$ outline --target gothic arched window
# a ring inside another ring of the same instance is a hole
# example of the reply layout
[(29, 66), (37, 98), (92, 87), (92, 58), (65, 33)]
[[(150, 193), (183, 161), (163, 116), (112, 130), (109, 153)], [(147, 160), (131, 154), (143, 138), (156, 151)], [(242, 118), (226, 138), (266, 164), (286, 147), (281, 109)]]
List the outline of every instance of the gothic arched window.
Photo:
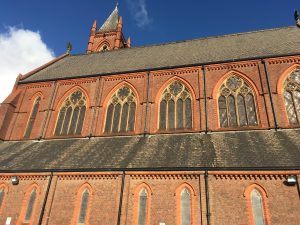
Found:
[(284, 100), (287, 114), (289, 121), (290, 124), (299, 124), (300, 122), (300, 69), (297, 69), (289, 75), (285, 81), (284, 86)]
[(239, 76), (233, 75), (224, 81), (219, 91), (218, 103), (219, 111), (219, 119), (221, 127), (235, 127), (250, 126), (254, 126), (258, 125), (258, 122), (256, 109), (255, 96), (254, 92), (250, 86), (241, 78)]
[(85, 189), (82, 194), (81, 201), (80, 209), (77, 221), (77, 225), (84, 225), (86, 223), (87, 211), (89, 201), (89, 197), (90, 195), (88, 189)]
[(144, 188), (140, 191), (139, 195), (138, 204), (138, 225), (146, 225), (147, 219), (147, 210), (148, 198), (148, 194), (145, 188)]
[(258, 190), (254, 189), (251, 192), (250, 196), (251, 198), (251, 202), (252, 210), (254, 225), (263, 225), (267, 224), (265, 222), (264, 210), (262, 197)]
[(175, 80), (164, 90), (160, 100), (159, 111), (159, 129), (162, 130), (187, 129), (192, 129), (192, 100), (190, 92), (184, 84), (177, 80)]
[(59, 113), (56, 126), (55, 133), (56, 136), (73, 135), (80, 135), (82, 131), (83, 124), (85, 116), (86, 108), (86, 98), (84, 94), (79, 90), (78, 90), (74, 92), (68, 97), (66, 99), (62, 105)]
[(28, 223), (30, 220), (32, 216), (33, 211), (35, 204), (37, 196), (37, 190), (35, 187), (31, 192), (28, 203), (24, 219), (24, 223)]
[(2, 187), (0, 189), (0, 209), (2, 209), (3, 202), (4, 202), (5, 193), (5, 189), (6, 188)]
[(124, 85), (124, 86), (117, 90), (112, 96), (108, 103), (106, 120), (105, 131), (107, 133), (121, 133), (134, 131), (135, 122), (136, 102), (136, 98), (134, 93), (128, 86)]
[(181, 225), (191, 225), (191, 198), (190, 193), (187, 188), (184, 188), (181, 192), (180, 206), (181, 218)]
[(41, 97), (37, 97), (35, 101), (29, 118), (26, 129), (24, 136), (24, 138), (29, 138), (31, 134), (33, 127), (38, 111), (41, 99)]

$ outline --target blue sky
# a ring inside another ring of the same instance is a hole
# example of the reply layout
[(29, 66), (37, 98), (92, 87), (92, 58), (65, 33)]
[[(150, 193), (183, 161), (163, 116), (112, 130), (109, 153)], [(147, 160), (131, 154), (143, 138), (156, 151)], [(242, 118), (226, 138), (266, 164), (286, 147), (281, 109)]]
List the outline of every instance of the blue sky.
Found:
[[(19, 73), (24, 74), (62, 54), (66, 51), (66, 44), (70, 41), (73, 45), (72, 54), (85, 53), (92, 23), (96, 18), (99, 28), (113, 10), (116, 4), (115, 0), (25, 0), (1, 0), (0, 17), (0, 103), (8, 96)], [(119, 0), (119, 11), (123, 18), (123, 31), (126, 37), (131, 36), (132, 46), (148, 45), (219, 35), (273, 28), (294, 25), (293, 13), (295, 8), (300, 9), (300, 0), (253, 0), (249, 1), (237, 0), (212, 0), (206, 1), (194, 0)]]
[[(236, 0), (229, 0), (225, 1), (217, 0), (204, 1), (198, 0), (187, 0), (183, 1), (175, 0), (119, 0), (119, 5), (120, 13), (123, 17), (124, 31), (126, 36), (130, 35), (134, 46), (175, 41), (217, 35), (248, 31), (293, 25), (293, 12), (295, 8), (300, 8), (300, 0), (254, 0), (250, 1)], [(103, 23), (115, 6), (116, 1), (102, 0), (74, 0), (70, 1), (60, 0), (1, 0), (0, 17), (0, 32), (5, 30), (9, 26), (16, 26), (35, 31), (39, 31), (43, 40), (49, 48), (53, 50), (56, 56), (62, 54), (65, 50), (66, 42), (71, 41), (73, 45), (73, 53), (78, 53), (85, 52), (90, 28), (95, 18), (100, 26)], [(135, 16), (138, 12), (140, 8), (135, 6), (136, 10), (132, 10), (131, 4), (145, 4), (145, 9), (148, 15), (148, 21), (142, 26), (135, 20)]]

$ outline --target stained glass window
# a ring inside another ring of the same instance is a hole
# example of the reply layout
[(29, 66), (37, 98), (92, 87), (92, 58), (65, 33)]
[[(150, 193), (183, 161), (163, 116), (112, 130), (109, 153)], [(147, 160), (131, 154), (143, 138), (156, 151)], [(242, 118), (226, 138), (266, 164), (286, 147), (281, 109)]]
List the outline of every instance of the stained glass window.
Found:
[(78, 90), (74, 92), (68, 97), (66, 99), (62, 105), (59, 113), (56, 126), (55, 133), (56, 136), (73, 135), (81, 135), (84, 120), (86, 111), (86, 98), (82, 92)]
[(187, 129), (192, 129), (192, 100), (190, 92), (184, 84), (177, 80), (175, 80), (164, 90), (160, 100), (159, 107), (159, 129), (162, 130)]
[(221, 86), (218, 99), (219, 115), (220, 127), (235, 127), (250, 126), (254, 126), (258, 125), (258, 121), (257, 116), (254, 91), (252, 89), (243, 79), (236, 75), (232, 75), (232, 76), (225, 80)]
[(297, 69), (289, 75), (285, 81), (284, 86), (284, 94), (283, 92), (286, 110), (290, 125), (291, 124), (299, 124), (300, 122), (300, 69)]
[(181, 211), (181, 225), (191, 225), (191, 202), (190, 191), (189, 193), (188, 189), (184, 188), (181, 193), (181, 209), (180, 207)]
[(89, 193), (88, 189), (85, 189), (82, 195), (81, 202), (81, 203), (78, 219), (77, 224), (80, 225), (84, 225), (86, 220), (87, 209), (89, 201)]
[(126, 84), (124, 86), (117, 90), (112, 96), (108, 104), (106, 120), (105, 129), (105, 133), (122, 133), (134, 131), (135, 120), (136, 104), (136, 98), (134, 93)]
[(27, 209), (25, 215), (24, 222), (29, 222), (32, 216), (33, 209), (34, 207), (37, 195), (37, 192), (36, 188), (34, 188), (31, 193), (29, 199)]
[(148, 199), (147, 192), (144, 188), (140, 191), (139, 195), (139, 199), (138, 212), (138, 225), (146, 225), (147, 213), (147, 203)]
[(251, 193), (251, 201), (253, 217), (254, 221), (254, 225), (265, 225), (264, 213), (263, 208), (263, 204), (261, 194), (255, 188)]
[(24, 138), (29, 138), (31, 134), (34, 124), (38, 111), (41, 99), (41, 97), (37, 97), (34, 103), (33, 108), (31, 112), (30, 117), (27, 124), (26, 130), (24, 136)]

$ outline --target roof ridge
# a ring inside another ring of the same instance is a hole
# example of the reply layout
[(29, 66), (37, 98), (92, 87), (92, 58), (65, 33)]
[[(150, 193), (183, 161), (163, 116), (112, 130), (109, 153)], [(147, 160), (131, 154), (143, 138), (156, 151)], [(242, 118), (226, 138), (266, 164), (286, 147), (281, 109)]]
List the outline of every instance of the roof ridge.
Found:
[(193, 41), (206, 40), (212, 39), (223, 38), (233, 36), (244, 35), (248, 34), (266, 32), (270, 31), (286, 29), (295, 28), (295, 26), (286, 26), (284, 27), (279, 27), (275, 28), (263, 29), (252, 31), (241, 32), (237, 33), (220, 35), (211, 36), (198, 38), (184, 40), (174, 41), (162, 43), (145, 45), (137, 46), (129, 48), (114, 49), (110, 51), (103, 52), (83, 53), (72, 54), (71, 56), (89, 55), (94, 54), (102, 54), (119, 51), (123, 51), (126, 50), (144, 48), (158, 46), (170, 45), (175, 44), (189, 42)]

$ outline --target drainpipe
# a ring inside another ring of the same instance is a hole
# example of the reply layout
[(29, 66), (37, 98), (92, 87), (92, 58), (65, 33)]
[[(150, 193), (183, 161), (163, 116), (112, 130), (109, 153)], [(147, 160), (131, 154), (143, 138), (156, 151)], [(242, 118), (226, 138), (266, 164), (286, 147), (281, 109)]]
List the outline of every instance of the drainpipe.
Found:
[(204, 91), (204, 99), (205, 107), (204, 105), (205, 111), (205, 133), (209, 132), (208, 131), (208, 122), (207, 107), (207, 101), (206, 86), (206, 71), (205, 66), (202, 66), (203, 74)]
[(48, 197), (51, 184), (53, 176), (53, 172), (51, 172), (51, 173), (48, 184), (44, 200), (41, 212), (39, 219), (38, 225), (41, 225), (42, 223), (43, 218), (44, 214), (47, 201)]
[(147, 76), (147, 89), (146, 104), (145, 120), (144, 129), (144, 136), (145, 136), (149, 133), (148, 128), (148, 112), (149, 104), (150, 88), (150, 71), (148, 71)]
[(122, 208), (123, 198), (124, 185), (125, 175), (125, 171), (123, 171), (122, 176), (121, 192), (120, 194), (119, 207), (118, 216), (117, 225), (120, 225), (121, 217)]
[(271, 106), (272, 107), (273, 119), (274, 117), (275, 130), (279, 129), (278, 128), (277, 120), (274, 107), (273, 99), (271, 89), (269, 75), (267, 64), (267, 62), (266, 61), (262, 59), (263, 60), (261, 60), (264, 66), (265, 71), (267, 80), (269, 94)]
[(211, 215), (210, 211), (209, 196), (208, 180), (208, 172), (209, 171), (205, 170), (205, 184), (206, 200), (207, 216), (207, 225), (210, 225), (210, 219)]

